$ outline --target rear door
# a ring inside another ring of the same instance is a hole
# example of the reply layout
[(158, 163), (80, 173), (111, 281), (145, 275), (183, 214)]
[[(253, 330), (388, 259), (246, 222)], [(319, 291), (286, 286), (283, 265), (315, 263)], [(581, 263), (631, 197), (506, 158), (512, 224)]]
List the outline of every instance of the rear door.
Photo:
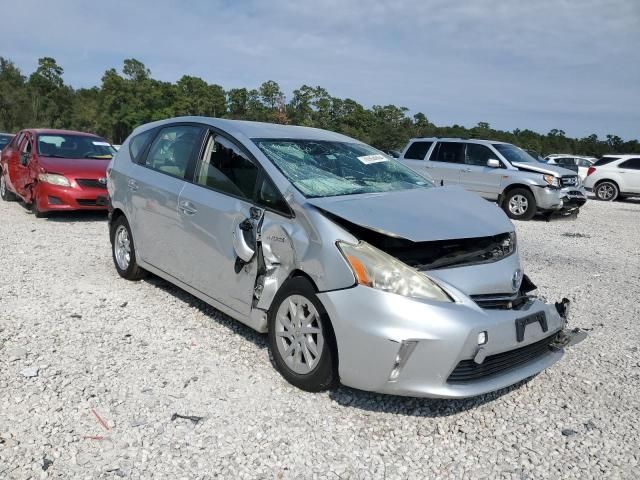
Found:
[(25, 132), (19, 132), (16, 136), (4, 150), (1, 155), (3, 173), (6, 181), (12, 191), (16, 191), (15, 182), (17, 174), (17, 167), (19, 160), (19, 147), (25, 135)]
[(184, 265), (180, 261), (184, 235), (178, 213), (178, 203), (179, 195), (185, 184), (185, 179), (193, 170), (195, 161), (200, 149), (204, 127), (194, 124), (170, 124), (159, 129), (146, 154), (139, 159), (139, 163), (132, 165), (126, 187), (130, 191), (132, 207), (132, 220), (131, 225), (136, 245), (136, 251), (142, 260), (180, 280), (186, 276)]
[(622, 193), (633, 193), (635, 194), (640, 193), (640, 158), (632, 158), (620, 163), (618, 167), (621, 179), (623, 184), (620, 186)]
[(478, 194), (490, 200), (497, 200), (501, 190), (500, 188), (502, 175), (504, 171), (502, 168), (487, 167), (488, 160), (493, 159), (497, 160), (502, 164), (497, 155), (488, 147), (482, 144), (470, 143), (465, 143), (465, 166), (461, 172), (460, 182), (465, 188)]
[(464, 167), (464, 150), (465, 144), (462, 142), (457, 142), (439, 141), (431, 151), (428, 162), (429, 172), (436, 182), (437, 185), (459, 185), (461, 172)]
[(257, 272), (256, 255), (245, 261), (239, 257), (237, 240), (242, 237), (243, 245), (256, 249), (257, 237), (265, 207), (287, 205), (270, 180), (266, 177), (253, 157), (234, 139), (217, 131), (210, 131), (192, 181), (184, 186), (179, 201), (180, 228), (185, 232), (183, 246), (185, 254), (182, 260), (188, 273), (187, 283), (192, 287), (244, 315), (248, 315), (251, 309)]

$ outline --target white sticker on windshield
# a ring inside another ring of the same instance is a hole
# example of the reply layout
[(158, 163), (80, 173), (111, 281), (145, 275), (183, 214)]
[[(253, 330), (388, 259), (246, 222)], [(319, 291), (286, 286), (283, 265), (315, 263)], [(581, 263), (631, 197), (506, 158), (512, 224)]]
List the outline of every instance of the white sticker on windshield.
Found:
[(97, 146), (109, 146), (111, 145), (107, 142), (99, 141), (93, 141), (92, 143)]
[(331, 160), (335, 160), (336, 158), (336, 156), (331, 154), (327, 154), (326, 157), (327, 159)]
[(371, 155), (361, 156), (357, 157), (362, 163), (367, 164), (371, 164), (389, 161), (389, 158), (385, 157), (384, 155), (378, 154), (375, 154)]

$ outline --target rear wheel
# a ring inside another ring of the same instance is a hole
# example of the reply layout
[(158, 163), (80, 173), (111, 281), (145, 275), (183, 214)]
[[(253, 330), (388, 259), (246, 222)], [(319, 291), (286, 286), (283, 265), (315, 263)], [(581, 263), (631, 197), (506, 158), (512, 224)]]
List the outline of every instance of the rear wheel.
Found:
[(288, 382), (301, 389), (313, 392), (321, 391), (335, 387), (338, 383), (338, 358), (334, 334), (326, 311), (316, 295), (312, 284), (305, 277), (295, 277), (287, 282), (277, 294), (268, 315), (268, 326), (269, 346), (276, 368)]
[(619, 195), (619, 188), (615, 183), (611, 181), (606, 180), (597, 184), (595, 190), (595, 194), (598, 199), (604, 201), (613, 201), (617, 199)]
[(144, 277), (148, 273), (137, 264), (134, 243), (129, 224), (126, 218), (123, 214), (115, 220), (112, 226), (112, 255), (115, 267), (119, 275), (124, 278), (130, 280), (138, 280)]
[(535, 215), (537, 207), (535, 198), (531, 191), (521, 188), (517, 188), (508, 192), (505, 197), (502, 207), (505, 212), (511, 219), (520, 220), (530, 220)]
[(9, 191), (8, 186), (7, 186), (5, 177), (1, 170), (0, 171), (0, 197), (5, 201), (16, 201), (16, 195)]

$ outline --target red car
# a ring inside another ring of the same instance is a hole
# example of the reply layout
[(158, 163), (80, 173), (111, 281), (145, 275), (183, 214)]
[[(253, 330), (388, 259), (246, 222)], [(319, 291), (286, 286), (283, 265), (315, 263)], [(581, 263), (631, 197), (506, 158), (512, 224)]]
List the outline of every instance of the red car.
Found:
[(28, 129), (20, 131), (2, 151), (0, 158), (0, 194), (3, 200), (10, 201), (18, 197), (31, 206), (36, 216), (41, 217), (52, 211), (87, 210), (106, 210), (108, 202), (106, 186), (106, 170), (115, 150), (105, 139), (95, 135), (76, 131), (41, 129)]

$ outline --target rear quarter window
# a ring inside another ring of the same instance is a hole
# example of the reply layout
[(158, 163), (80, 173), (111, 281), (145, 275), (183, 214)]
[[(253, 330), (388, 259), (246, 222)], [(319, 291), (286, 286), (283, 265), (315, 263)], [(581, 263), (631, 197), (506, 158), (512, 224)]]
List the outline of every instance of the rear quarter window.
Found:
[(595, 166), (602, 166), (610, 163), (614, 161), (619, 159), (621, 157), (603, 157), (595, 162), (594, 165)]
[(155, 131), (154, 129), (150, 129), (135, 136), (129, 141), (129, 152), (132, 160), (136, 163), (140, 163), (142, 155), (150, 139)]

